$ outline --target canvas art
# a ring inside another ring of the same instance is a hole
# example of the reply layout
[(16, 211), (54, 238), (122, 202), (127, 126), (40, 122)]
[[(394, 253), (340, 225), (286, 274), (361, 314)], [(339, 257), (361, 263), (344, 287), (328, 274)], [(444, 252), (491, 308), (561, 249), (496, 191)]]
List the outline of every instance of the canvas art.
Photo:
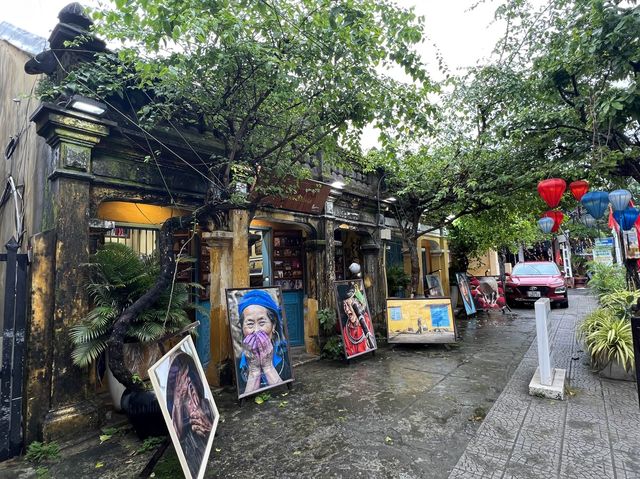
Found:
[(440, 297), (444, 296), (444, 292), (439, 275), (429, 274), (425, 276), (426, 284), (426, 288), (428, 292), (427, 296), (440, 296)]
[(494, 310), (501, 310), (506, 307), (506, 300), (504, 294), (504, 290), (496, 277), (488, 276), (481, 276), (479, 277), (474, 277), (470, 280), (471, 288), (471, 293), (477, 310), (485, 311)]
[(389, 343), (452, 343), (456, 341), (456, 333), (454, 317), (450, 298), (431, 298), (401, 299), (387, 299), (387, 327)]
[(264, 287), (262, 288), (228, 289), (226, 295), (229, 323), (232, 340), (238, 398), (242, 398), (293, 381), (287, 330), (281, 290), (279, 287)]
[(476, 308), (471, 292), (471, 286), (469, 282), (468, 276), (464, 273), (456, 272), (456, 278), (460, 294), (462, 298), (465, 309), (466, 315), (471, 315), (477, 313)]
[(182, 340), (149, 369), (149, 375), (173, 444), (183, 470), (186, 479), (200, 479), (204, 476), (219, 417), (218, 411), (209, 387), (192, 338), (188, 336)]
[(340, 328), (344, 346), (345, 356), (348, 359), (377, 349), (377, 345), (367, 301), (363, 281), (358, 279), (349, 281), (335, 281), (337, 305)]

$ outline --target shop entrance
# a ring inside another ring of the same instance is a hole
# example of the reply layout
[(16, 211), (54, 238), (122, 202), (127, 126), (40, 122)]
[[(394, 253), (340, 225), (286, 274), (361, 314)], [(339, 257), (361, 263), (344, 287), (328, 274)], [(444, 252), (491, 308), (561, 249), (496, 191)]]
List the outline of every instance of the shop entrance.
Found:
[(279, 286), (283, 293), (283, 303), (287, 325), (289, 341), (292, 346), (299, 346), (304, 345), (304, 263), (303, 232), (299, 230), (276, 229), (275, 227), (257, 227), (250, 230), (250, 256), (249, 260), (250, 282), (251, 287), (270, 286)]

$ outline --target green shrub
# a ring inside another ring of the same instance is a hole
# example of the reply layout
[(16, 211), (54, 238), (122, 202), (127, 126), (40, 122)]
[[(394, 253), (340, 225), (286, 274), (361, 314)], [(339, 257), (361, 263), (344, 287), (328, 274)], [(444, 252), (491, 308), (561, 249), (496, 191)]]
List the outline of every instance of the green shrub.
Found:
[(341, 337), (337, 335), (330, 337), (324, 346), (322, 351), (322, 355), (324, 358), (337, 360), (344, 358), (344, 348)]
[(640, 291), (637, 290), (633, 291), (624, 290), (622, 291), (617, 291), (606, 294), (600, 297), (600, 302), (603, 307), (610, 310), (617, 319), (630, 319), (633, 312), (632, 309), (640, 298)]
[(319, 310), (317, 314), (320, 326), (325, 333), (334, 333), (337, 319), (336, 310), (328, 308)]
[(620, 265), (615, 264), (609, 265), (591, 262), (587, 265), (589, 270), (592, 274), (592, 277), (589, 282), (589, 286), (595, 293), (599, 297), (613, 292), (626, 290), (626, 270)]
[(403, 266), (393, 266), (388, 268), (386, 272), (387, 277), (388, 297), (394, 297), (400, 294), (400, 296), (404, 294), (405, 289), (411, 284), (411, 276), (405, 272)]
[(60, 450), (58, 444), (54, 441), (47, 443), (37, 441), (33, 441), (27, 448), (27, 452), (25, 456), (25, 459), (36, 464), (46, 460), (58, 459)]
[[(129, 247), (118, 243), (108, 243), (90, 257), (88, 280), (84, 286), (89, 293), (94, 307), (77, 325), (71, 328), (70, 335), (74, 347), (72, 357), (74, 364), (85, 367), (94, 362), (106, 349), (106, 343), (111, 334), (113, 325), (123, 311), (149, 290), (155, 283), (160, 273), (160, 263), (157, 254), (147, 258), (140, 256)], [(127, 332), (127, 341), (151, 342), (161, 338), (167, 334), (179, 331), (191, 322), (186, 310), (195, 308), (190, 301), (189, 287), (193, 284), (176, 283), (167, 287), (159, 296), (154, 305), (141, 313), (130, 326)]]
[(627, 371), (634, 369), (634, 356), (630, 321), (626, 319), (621, 319), (616, 316), (613, 310), (605, 308), (599, 308), (587, 316), (579, 328), (579, 332), (584, 340), (585, 346), (591, 357), (593, 365), (600, 369), (605, 368), (612, 360), (618, 363)]

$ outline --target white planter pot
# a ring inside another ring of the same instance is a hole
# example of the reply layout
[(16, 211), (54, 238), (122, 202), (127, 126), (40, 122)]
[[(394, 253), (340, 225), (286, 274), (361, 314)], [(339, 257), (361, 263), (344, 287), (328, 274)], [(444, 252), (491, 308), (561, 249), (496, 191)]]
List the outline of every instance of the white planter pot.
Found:
[[(160, 349), (156, 343), (149, 344), (133, 343), (124, 343), (124, 350), (125, 362), (128, 368), (132, 373), (136, 374), (143, 380), (148, 379), (148, 369), (153, 364), (162, 356)], [(116, 411), (121, 411), (121, 399), (126, 387), (115, 378), (108, 364), (108, 355), (106, 356), (107, 366), (106, 371), (108, 387), (112, 401), (113, 406)]]
[(109, 366), (107, 365), (106, 373), (107, 377), (107, 382), (113, 406), (116, 411), (121, 411), (121, 399), (123, 394), (125, 390), (125, 386), (121, 383), (114, 377), (112, 372)]

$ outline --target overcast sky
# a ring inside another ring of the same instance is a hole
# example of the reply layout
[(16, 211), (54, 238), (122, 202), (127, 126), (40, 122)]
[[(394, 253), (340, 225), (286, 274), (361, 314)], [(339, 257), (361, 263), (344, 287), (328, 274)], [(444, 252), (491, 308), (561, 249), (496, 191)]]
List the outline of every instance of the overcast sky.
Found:
[[(487, 0), (474, 9), (470, 8), (479, 0), (395, 0), (399, 5), (405, 7), (415, 7), (416, 13), (425, 17), (425, 32), (427, 37), (420, 49), (421, 54), (435, 80), (443, 78), (437, 68), (435, 49), (440, 51), (450, 71), (455, 74), (461, 69), (474, 65), (481, 59), (489, 55), (497, 39), (502, 32), (500, 25), (493, 23), (493, 17), (496, 6), (501, 2), (497, 0)], [(6, 21), (23, 29), (47, 38), (57, 22), (57, 14), (70, 0), (2, 0), (3, 5), (0, 9), (0, 21)], [(366, 148), (375, 145), (376, 135), (368, 131), (362, 145)], [(96, 4), (97, 0), (79, 2), (85, 4)]]
[[(422, 50), (424, 58), (431, 63), (434, 59), (432, 43), (441, 51), (451, 69), (472, 65), (481, 57), (489, 54), (501, 29), (496, 25), (491, 25), (495, 8), (498, 2), (489, 0), (474, 10), (469, 9), (478, 0), (395, 0), (398, 4), (404, 7), (415, 6), (417, 14), (425, 16), (426, 32), (429, 37)], [(0, 18), (21, 28), (47, 38), (57, 22), (57, 15), (61, 8), (68, 4), (70, 0), (4, 0), (0, 13)], [(79, 3), (88, 4), (92, 2), (83, 1)]]

